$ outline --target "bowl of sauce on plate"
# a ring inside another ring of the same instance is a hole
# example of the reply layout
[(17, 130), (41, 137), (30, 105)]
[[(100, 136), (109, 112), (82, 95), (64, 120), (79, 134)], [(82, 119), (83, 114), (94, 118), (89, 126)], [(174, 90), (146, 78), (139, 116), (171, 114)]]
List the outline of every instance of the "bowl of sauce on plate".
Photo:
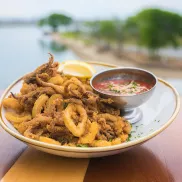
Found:
[(96, 93), (100, 94), (101, 97), (106, 98), (111, 98), (113, 101), (113, 106), (118, 108), (121, 109), (132, 109), (137, 107), (146, 102), (152, 95), (155, 89), (157, 83), (157, 79), (155, 75), (148, 71), (138, 68), (127, 67), (123, 68), (116, 68), (103, 71), (98, 73), (91, 78), (90, 83), (92, 87)]

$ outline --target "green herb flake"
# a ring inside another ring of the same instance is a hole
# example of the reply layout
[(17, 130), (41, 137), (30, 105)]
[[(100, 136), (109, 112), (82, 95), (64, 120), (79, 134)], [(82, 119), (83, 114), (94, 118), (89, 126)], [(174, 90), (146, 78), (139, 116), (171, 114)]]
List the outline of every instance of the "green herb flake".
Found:
[(156, 121), (159, 122), (160, 122), (160, 120)]
[(75, 146), (80, 147), (88, 147), (88, 145), (86, 144), (78, 144)]
[(120, 93), (120, 91), (115, 89), (111, 89), (111, 91), (114, 91), (116, 93)]
[(111, 89), (113, 86), (114, 85), (110, 84), (107, 86)]
[(131, 139), (132, 135), (130, 134), (128, 134), (127, 142), (131, 141)]
[(135, 82), (133, 82), (133, 86), (135, 86), (135, 87), (139, 85)]
[(68, 103), (64, 103), (63, 108), (64, 106), (64, 110), (68, 105)]

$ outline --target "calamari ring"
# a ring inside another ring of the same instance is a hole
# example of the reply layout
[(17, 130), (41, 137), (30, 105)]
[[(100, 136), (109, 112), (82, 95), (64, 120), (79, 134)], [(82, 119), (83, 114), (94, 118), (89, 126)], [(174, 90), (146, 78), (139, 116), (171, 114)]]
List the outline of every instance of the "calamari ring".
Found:
[(52, 83), (48, 83), (43, 81), (43, 80), (40, 79), (38, 75), (36, 75), (36, 80), (38, 83), (40, 85), (44, 87), (50, 87), (54, 89), (57, 93), (62, 94), (64, 93), (64, 87), (62, 86), (56, 85)]
[(97, 134), (99, 130), (99, 126), (98, 126), (97, 122), (92, 122), (90, 125), (90, 127), (87, 134), (81, 137), (80, 136), (79, 143), (86, 144), (92, 143), (94, 141)]
[(51, 144), (60, 145), (61, 145), (60, 142), (57, 141), (53, 139), (46, 137), (40, 136), (39, 139), (39, 141)]
[(5, 115), (6, 119), (14, 124), (14, 123), (17, 124), (22, 123), (22, 122), (31, 120), (32, 118), (31, 114), (23, 113), (24, 114), (19, 114), (12, 112), (6, 112)]
[(13, 98), (5, 98), (2, 103), (4, 107), (4, 108), (9, 109), (16, 110), (14, 111), (19, 112), (23, 111), (23, 106), (21, 105), (20, 104), (17, 99)]
[(64, 81), (62, 77), (60, 77), (62, 76), (58, 74), (54, 77), (52, 77), (47, 81), (50, 83), (57, 85), (62, 85)]
[(34, 117), (39, 114), (40, 114), (44, 106), (49, 98), (47, 95), (43, 94), (35, 101), (32, 111), (32, 117)]
[[(87, 120), (88, 119), (87, 116), (86, 110), (82, 107), (84, 106), (73, 104), (69, 104), (65, 110), (64, 111), (63, 118), (65, 125), (71, 133), (75, 136), (80, 137), (85, 132), (85, 128)], [(71, 113), (75, 111), (78, 112), (80, 116), (81, 122), (79, 122), (77, 126), (75, 124), (71, 116)]]
[[(64, 107), (63, 106), (63, 100), (61, 99), (63, 99), (62, 95), (58, 94), (53, 94), (48, 100), (46, 104), (45, 113), (51, 113), (51, 112), (56, 110), (56, 107), (57, 105), (57, 109), (58, 111), (62, 111)], [(61, 102), (61, 103), (58, 104), (56, 101), (57, 100)]]

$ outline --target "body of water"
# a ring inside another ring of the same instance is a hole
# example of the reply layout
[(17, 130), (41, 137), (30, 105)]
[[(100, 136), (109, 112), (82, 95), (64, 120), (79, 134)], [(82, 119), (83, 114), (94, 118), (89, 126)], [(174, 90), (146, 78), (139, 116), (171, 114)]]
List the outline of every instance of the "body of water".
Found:
[[(22, 26), (18, 27), (0, 27), (0, 90), (4, 89), (12, 82), (16, 79), (25, 74), (32, 71), (38, 66), (44, 63), (48, 60), (48, 52), (54, 53), (55, 60), (60, 62), (66, 60), (79, 59), (73, 52), (65, 47), (58, 44), (52, 41), (49, 36), (43, 36), (42, 30), (34, 26)], [(173, 84), (177, 89), (182, 96), (182, 79), (169, 79), (169, 82)]]
[(38, 66), (44, 63), (48, 60), (48, 52), (54, 53), (55, 60), (60, 62), (64, 60), (73, 59), (79, 59), (72, 51), (68, 49), (64, 46), (61, 46), (52, 41), (48, 36), (43, 36), (43, 32), (35, 26), (22, 26), (18, 27), (0, 27), (0, 90), (4, 89), (13, 81), (19, 77), (33, 70)]

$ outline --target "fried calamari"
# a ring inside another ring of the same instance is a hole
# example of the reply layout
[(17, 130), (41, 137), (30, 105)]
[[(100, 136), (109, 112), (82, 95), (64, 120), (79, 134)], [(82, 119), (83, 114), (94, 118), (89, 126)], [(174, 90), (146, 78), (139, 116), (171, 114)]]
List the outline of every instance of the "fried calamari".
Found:
[(6, 119), (10, 121), (18, 131), (26, 137), (51, 144), (67, 146), (82, 147), (101, 147), (119, 144), (127, 140), (131, 131), (131, 126), (124, 118), (120, 117), (120, 111), (112, 106), (111, 107), (112, 99), (105, 99), (94, 93), (89, 83), (89, 79), (83, 79), (67, 76), (57, 72), (59, 63), (55, 62), (53, 56), (50, 54), (49, 62), (40, 66), (34, 71), (23, 78), (24, 82), (20, 91), (20, 93), (12, 93), (8, 98), (4, 99), (3, 104), (4, 108), (7, 110), (5, 114)]

